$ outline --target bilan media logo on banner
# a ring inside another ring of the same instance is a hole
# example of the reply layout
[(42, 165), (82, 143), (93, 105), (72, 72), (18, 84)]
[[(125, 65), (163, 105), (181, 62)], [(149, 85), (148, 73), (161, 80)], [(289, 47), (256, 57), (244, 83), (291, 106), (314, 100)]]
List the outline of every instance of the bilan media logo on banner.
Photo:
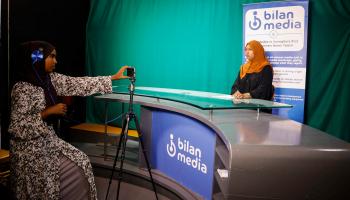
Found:
[(249, 4), (243, 6), (243, 17), (244, 45), (251, 40), (258, 40), (264, 47), (267, 58), (271, 64), (274, 72), (273, 83), (275, 90), (274, 100), (278, 102), (294, 105), (292, 109), (273, 109), (273, 113), (296, 121), (303, 122), (304, 110), (304, 100), (305, 92), (306, 72), (307, 42), (308, 1), (281, 1), (279, 2), (269, 2)]
[(270, 8), (252, 9), (247, 11), (245, 15), (245, 32), (246, 36), (245, 41), (247, 42), (251, 40), (259, 40), (263, 44), (266, 51), (299, 51), (303, 49), (304, 43), (304, 15), (305, 11), (303, 7), (299, 6), (290, 6), (288, 7), (280, 7)]
[(199, 171), (204, 174), (207, 174), (207, 168), (206, 164), (202, 163), (201, 162), (202, 153), (201, 149), (191, 145), (189, 141), (185, 139), (181, 139), (180, 137), (174, 140), (174, 135), (170, 133), (170, 140), (168, 144), (166, 149), (169, 156), (172, 157), (178, 161), (189, 167), (191, 167)]

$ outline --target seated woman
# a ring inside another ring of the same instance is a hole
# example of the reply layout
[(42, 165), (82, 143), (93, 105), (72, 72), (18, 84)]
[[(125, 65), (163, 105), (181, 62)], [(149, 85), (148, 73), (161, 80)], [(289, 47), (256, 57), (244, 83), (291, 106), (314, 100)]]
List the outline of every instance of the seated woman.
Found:
[(239, 73), (233, 85), (231, 90), (231, 94), (234, 98), (239, 99), (247, 99), (251, 98), (268, 100), (272, 100), (274, 92), (274, 88), (272, 84), (273, 75), (273, 71), (272, 67), (268, 61), (265, 56), (265, 52), (263, 46), (258, 41), (252, 40), (245, 45), (245, 51), (246, 63), (241, 66)]
[(55, 47), (48, 43), (43, 41), (30, 41), (22, 44), (20, 54), (16, 57), (20, 63), (16, 65), (17, 69), (16, 81), (12, 89), (11, 98), (11, 113), (9, 131), (11, 135), (10, 148), (11, 184), (16, 199), (96, 199), (96, 189), (91, 165), (89, 159), (86, 154), (59, 138), (55, 133), (53, 126), (58, 116), (65, 115), (67, 108), (65, 104), (58, 102), (57, 96), (84, 96), (96, 93), (107, 93), (112, 92), (112, 81), (129, 77), (122, 75), (127, 66), (125, 66), (112, 76), (84, 77), (71, 77), (53, 72), (56, 64), (56, 52)]

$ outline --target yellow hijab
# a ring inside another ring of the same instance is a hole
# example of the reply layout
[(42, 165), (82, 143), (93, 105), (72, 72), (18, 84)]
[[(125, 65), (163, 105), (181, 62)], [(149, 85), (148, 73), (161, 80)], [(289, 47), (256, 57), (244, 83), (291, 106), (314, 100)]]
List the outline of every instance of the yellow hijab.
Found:
[(261, 71), (266, 65), (270, 65), (269, 61), (267, 60), (265, 56), (265, 52), (263, 47), (260, 42), (256, 41), (257, 40), (252, 40), (246, 44), (246, 46), (248, 45), (252, 48), (254, 53), (254, 57), (251, 61), (249, 60), (244, 64), (241, 66), (240, 73), (240, 78), (242, 79), (248, 73), (257, 73)]

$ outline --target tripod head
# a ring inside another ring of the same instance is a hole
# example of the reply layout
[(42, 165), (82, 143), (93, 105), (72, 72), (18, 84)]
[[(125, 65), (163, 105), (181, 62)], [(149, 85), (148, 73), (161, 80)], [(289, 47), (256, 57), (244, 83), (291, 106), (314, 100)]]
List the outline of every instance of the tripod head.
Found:
[(131, 93), (133, 93), (135, 89), (135, 85), (136, 79), (135, 77), (131, 77), (129, 78), (130, 82), (128, 89), (129, 89), (129, 93), (133, 92)]
[(127, 68), (127, 76), (129, 76), (130, 83), (128, 88), (129, 90), (130, 99), (129, 100), (129, 113), (133, 113), (133, 97), (135, 89), (136, 75), (136, 71), (134, 67), (131, 67)]

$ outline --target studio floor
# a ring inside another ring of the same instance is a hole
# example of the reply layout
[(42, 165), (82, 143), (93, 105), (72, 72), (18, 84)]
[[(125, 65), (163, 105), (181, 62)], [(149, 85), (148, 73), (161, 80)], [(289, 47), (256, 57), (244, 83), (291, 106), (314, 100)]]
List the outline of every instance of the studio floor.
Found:
[[(141, 170), (141, 174), (145, 174), (148, 179), (147, 170), (138, 169), (137, 163), (138, 161), (138, 142), (130, 140), (128, 141), (123, 169), (126, 171), (123, 174), (123, 180), (120, 185), (119, 199), (128, 200), (128, 199), (133, 200), (151, 200), (156, 199), (154, 191), (153, 191), (151, 182), (145, 180), (145, 178), (134, 176), (130, 174), (130, 170), (134, 171)], [(111, 174), (111, 170), (116, 152), (115, 146), (108, 146), (107, 151), (107, 157), (104, 156), (104, 145), (101, 143), (84, 143), (74, 142), (73, 145), (86, 153), (89, 157), (93, 166), (97, 191), (98, 199), (106, 199), (106, 195)], [(114, 174), (107, 199), (117, 199), (118, 180), (115, 179), (119, 171), (115, 171)], [(162, 200), (175, 199), (180, 199), (157, 185), (156, 187), (158, 199)], [(166, 195), (160, 194), (165, 192)], [(119, 165), (119, 161), (117, 168)]]

